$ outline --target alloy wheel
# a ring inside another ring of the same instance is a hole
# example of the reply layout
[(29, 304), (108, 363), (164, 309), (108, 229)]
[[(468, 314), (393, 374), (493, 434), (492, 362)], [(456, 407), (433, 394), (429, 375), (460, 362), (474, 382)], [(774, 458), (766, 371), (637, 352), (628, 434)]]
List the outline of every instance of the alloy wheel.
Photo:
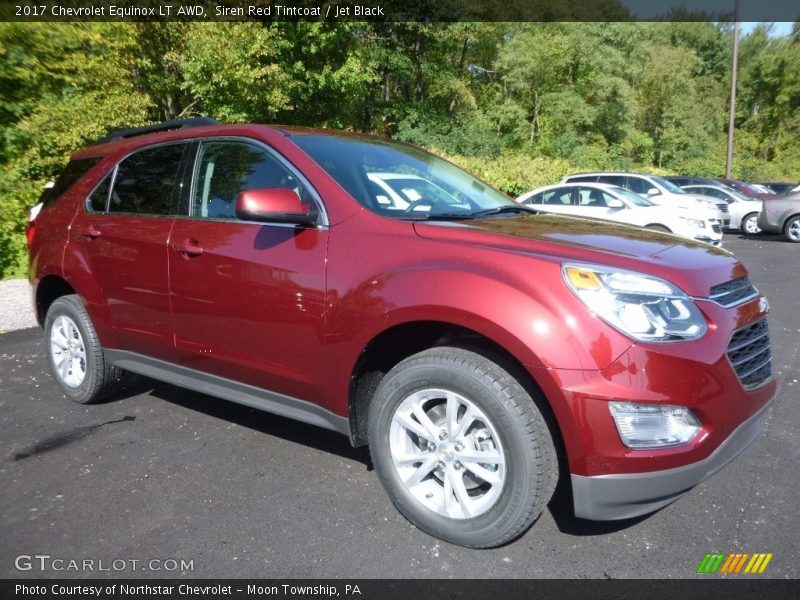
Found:
[(506, 461), (502, 444), (494, 426), (484, 412), (474, 403), (467, 398), (450, 390), (430, 388), (412, 393), (399, 404), (393, 416), (389, 434), (390, 452), (396, 472), (406, 489), (419, 503), (438, 514), (453, 519), (467, 519), (476, 517), (490, 510), (500, 498), (506, 476)]
[(86, 351), (83, 339), (75, 322), (69, 316), (61, 315), (54, 320), (50, 333), (50, 350), (56, 373), (60, 380), (67, 386), (71, 388), (78, 388), (83, 382), (86, 375)]

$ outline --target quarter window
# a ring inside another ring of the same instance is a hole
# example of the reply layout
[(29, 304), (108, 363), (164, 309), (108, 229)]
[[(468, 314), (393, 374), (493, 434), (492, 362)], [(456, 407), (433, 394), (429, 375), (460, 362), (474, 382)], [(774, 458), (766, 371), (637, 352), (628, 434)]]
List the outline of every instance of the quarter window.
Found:
[(115, 181), (108, 208), (109, 212), (155, 215), (169, 215), (178, 176), (178, 172), (185, 144), (171, 144), (138, 151), (121, 162), (118, 167)]
[(70, 188), (94, 166), (103, 158), (101, 157), (92, 157), (83, 159), (72, 159), (57, 178), (53, 186), (45, 189), (38, 200), (46, 207), (56, 200)]
[(288, 168), (266, 150), (256, 145), (243, 142), (206, 142), (201, 145), (197, 162), (190, 214), (195, 217), (217, 219), (234, 219), (236, 200), (241, 192), (254, 189), (285, 188), (293, 190), (305, 202), (309, 203), (313, 201), (311, 195), (307, 189)]
[(527, 199), (524, 203), (526, 205), (530, 205), (537, 204), (541, 205), (543, 200), (543, 194), (544, 193), (540, 192), (536, 194)]
[(88, 200), (88, 206), (91, 212), (105, 212), (107, 208), (113, 174), (112, 170), (95, 189), (89, 197)]

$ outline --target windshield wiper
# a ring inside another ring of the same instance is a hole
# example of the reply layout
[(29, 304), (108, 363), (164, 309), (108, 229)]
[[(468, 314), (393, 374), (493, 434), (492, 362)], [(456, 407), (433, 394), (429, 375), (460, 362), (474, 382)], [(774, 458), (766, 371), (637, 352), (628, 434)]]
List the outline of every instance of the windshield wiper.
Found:
[(534, 209), (519, 205), (506, 205), (502, 206), (470, 213), (472, 217), (476, 218), (501, 214), (514, 213), (519, 213), (538, 214), (538, 212)]
[(420, 212), (413, 213), (413, 212), (398, 218), (404, 220), (422, 220), (420, 221), (429, 220), (467, 220), (475, 218), (472, 213), (431, 213), (419, 211)]

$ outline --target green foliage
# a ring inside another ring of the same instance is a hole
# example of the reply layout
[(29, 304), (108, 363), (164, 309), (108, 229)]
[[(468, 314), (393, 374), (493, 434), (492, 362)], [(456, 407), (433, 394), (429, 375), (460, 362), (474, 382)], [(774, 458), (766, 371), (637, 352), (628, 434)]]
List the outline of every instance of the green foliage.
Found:
[(520, 153), (505, 154), (493, 159), (482, 157), (455, 155), (450, 155), (440, 152), (438, 153), (452, 162), (473, 173), (493, 186), (511, 196), (515, 197), (540, 186), (551, 184), (558, 181), (569, 173), (574, 171), (574, 167), (567, 160), (542, 157), (533, 157)]
[[(609, 1), (584, 10), (599, 11), (595, 22), (573, 23), (157, 23), (0, 23), (0, 278), (23, 274), (25, 261), (24, 220), (46, 181), (53, 179), (73, 152), (114, 129), (203, 114), (228, 122), (273, 122), (364, 131), (434, 148), (513, 196), (556, 181), (571, 171), (604, 169), (676, 172), (715, 176), (724, 173), (732, 26), (703, 22), (607, 23), (601, 16), (618, 4)], [(793, 33), (780, 39), (769, 35), (769, 26), (759, 26), (741, 42), (735, 176), (747, 179), (800, 180), (800, 31), (796, 23)], [(566, 3), (554, 0), (549, 10), (558, 12)]]

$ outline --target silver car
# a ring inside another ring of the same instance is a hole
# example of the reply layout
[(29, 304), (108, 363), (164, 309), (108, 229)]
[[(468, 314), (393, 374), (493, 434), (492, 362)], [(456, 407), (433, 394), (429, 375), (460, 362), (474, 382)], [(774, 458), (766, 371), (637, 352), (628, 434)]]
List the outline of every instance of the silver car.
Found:
[(800, 243), (800, 193), (792, 193), (786, 196), (777, 196), (773, 199), (763, 200), (763, 207), (758, 220), (758, 225), (763, 231), (771, 233), (783, 233), (788, 241)]
[(760, 232), (757, 222), (758, 216), (761, 211), (762, 201), (745, 196), (734, 190), (723, 185), (694, 184), (682, 186), (683, 189), (694, 194), (700, 194), (728, 202), (730, 222), (728, 227), (735, 230), (740, 230), (744, 233), (752, 235)]

